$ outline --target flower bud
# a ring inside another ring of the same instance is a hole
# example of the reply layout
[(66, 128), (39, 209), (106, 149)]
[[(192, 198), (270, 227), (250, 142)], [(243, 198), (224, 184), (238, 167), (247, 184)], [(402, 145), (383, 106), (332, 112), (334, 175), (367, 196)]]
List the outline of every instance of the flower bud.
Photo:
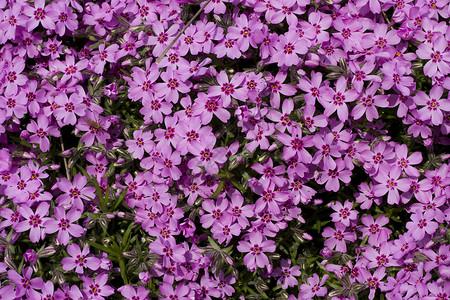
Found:
[(56, 250), (54, 246), (49, 246), (45, 248), (37, 253), (38, 258), (48, 257), (53, 256), (56, 252)]
[(149, 272), (141, 272), (140, 274), (139, 272), (139, 277), (142, 283), (146, 284), (150, 282), (151, 276)]
[(31, 263), (29, 264), (34, 264), (37, 260), (38, 256), (37, 255), (32, 249), (29, 249), (24, 253), (24, 257), (25, 261)]

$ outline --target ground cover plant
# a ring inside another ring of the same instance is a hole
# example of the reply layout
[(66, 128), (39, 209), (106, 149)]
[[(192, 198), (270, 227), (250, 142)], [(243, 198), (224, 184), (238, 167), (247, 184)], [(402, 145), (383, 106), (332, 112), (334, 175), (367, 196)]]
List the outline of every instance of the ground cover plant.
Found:
[(257, 0), (196, 0), (26, 1), (0, 0), (0, 299), (364, 299), (450, 299), (449, 199), (450, 193), (449, 147), (450, 117), (450, 33), (448, 0)]

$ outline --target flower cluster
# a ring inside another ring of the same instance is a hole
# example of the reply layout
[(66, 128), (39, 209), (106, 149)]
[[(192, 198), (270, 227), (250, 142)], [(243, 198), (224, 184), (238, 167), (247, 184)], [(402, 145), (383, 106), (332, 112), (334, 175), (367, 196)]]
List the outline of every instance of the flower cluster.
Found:
[(448, 299), (450, 262), (449, 230), (450, 170), (446, 148), (450, 143), (450, 34), (448, 1), (357, 0), (353, 1), (251, 0), (76, 1), (0, 1), (0, 299), (200, 299), (259, 298), (310, 299), (327, 295), (331, 299), (373, 298), (381, 293), (388, 299)]

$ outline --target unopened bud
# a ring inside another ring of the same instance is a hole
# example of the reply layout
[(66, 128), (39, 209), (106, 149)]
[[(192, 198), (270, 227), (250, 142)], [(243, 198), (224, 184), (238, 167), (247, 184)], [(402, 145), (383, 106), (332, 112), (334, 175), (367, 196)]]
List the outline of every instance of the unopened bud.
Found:
[(56, 251), (55, 247), (51, 246), (49, 246), (45, 248), (37, 253), (38, 258), (48, 257), (53, 256), (56, 252)]

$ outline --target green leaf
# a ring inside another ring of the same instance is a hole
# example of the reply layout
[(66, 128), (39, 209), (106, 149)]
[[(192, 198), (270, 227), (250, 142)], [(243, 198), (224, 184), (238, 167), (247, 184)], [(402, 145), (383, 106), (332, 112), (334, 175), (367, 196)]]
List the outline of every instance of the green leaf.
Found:
[(128, 187), (126, 187), (121, 193), (118, 198), (114, 204), (111, 208), (111, 211), (115, 211), (121, 203), (122, 201), (125, 197), (128, 190)]
[(210, 237), (208, 237), (208, 240), (210, 244), (215, 250), (222, 251), (219, 245)]
[(128, 227), (123, 237), (122, 244), (121, 248), (122, 252), (126, 250), (127, 249), (129, 245), (129, 241), (131, 232), (134, 225), (134, 222), (131, 222)]

